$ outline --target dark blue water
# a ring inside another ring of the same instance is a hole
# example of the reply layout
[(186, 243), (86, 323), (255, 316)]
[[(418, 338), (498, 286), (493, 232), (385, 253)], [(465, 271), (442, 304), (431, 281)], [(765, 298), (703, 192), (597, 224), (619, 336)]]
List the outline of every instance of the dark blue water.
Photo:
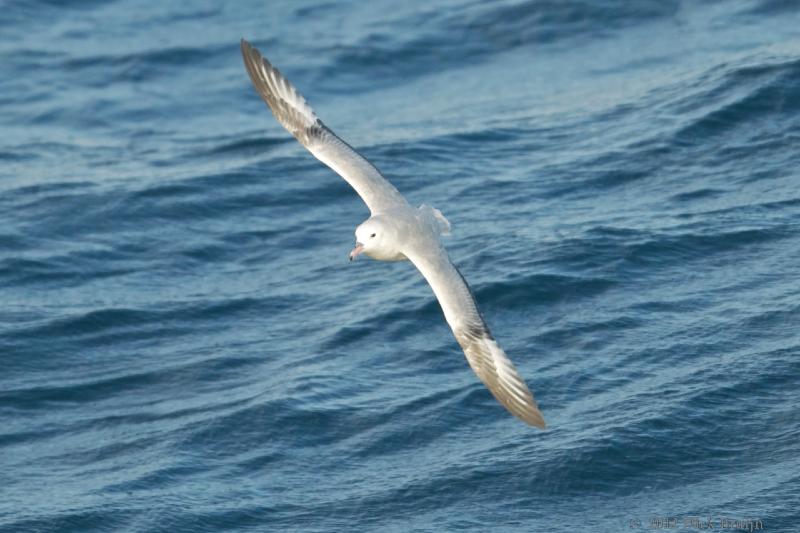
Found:
[[(60, 2), (10, 1), (0, 11), (0, 530), (9, 532), (90, 531), (552, 531), (698, 530), (701, 521), (786, 532), (800, 531), (800, 5), (782, 0), (623, 1), (217, 2)], [(278, 125), (251, 86), (239, 55), (239, 38), (248, 37), (301, 89), (326, 123), (375, 162), (412, 203), (439, 207), (455, 227), (447, 247), (473, 288), (492, 330), (533, 388), (550, 427), (544, 432), (526, 426), (501, 409), (468, 367), (427, 285), (409, 263), (347, 262), (355, 228), (369, 212), (343, 181), (308, 154)]]

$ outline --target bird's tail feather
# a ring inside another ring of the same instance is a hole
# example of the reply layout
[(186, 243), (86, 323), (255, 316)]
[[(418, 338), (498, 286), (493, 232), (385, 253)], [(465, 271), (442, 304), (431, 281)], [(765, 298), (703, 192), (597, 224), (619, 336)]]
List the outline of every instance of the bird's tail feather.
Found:
[(425, 204), (423, 204), (419, 208), (434, 224), (441, 235), (450, 235), (452, 227), (450, 223), (441, 212), (441, 211)]

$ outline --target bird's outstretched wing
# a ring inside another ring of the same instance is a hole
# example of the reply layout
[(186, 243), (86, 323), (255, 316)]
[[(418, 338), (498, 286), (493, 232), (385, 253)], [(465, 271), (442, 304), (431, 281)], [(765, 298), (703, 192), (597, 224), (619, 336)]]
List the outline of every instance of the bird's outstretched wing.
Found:
[(450, 260), (444, 248), (437, 243), (426, 242), (403, 252), (412, 261), (428, 282), (439, 301), (446, 319), (472, 368), (498, 401), (514, 415), (529, 424), (544, 429), (546, 424), (531, 392), (511, 361), (493, 337), (479, 312), (473, 295), (466, 281)]
[(255, 88), (270, 108), (276, 118), (291, 134), (317, 158), (344, 178), (356, 191), (367, 205), (373, 215), (408, 203), (395, 187), (385, 179), (373, 165), (325, 126), (295, 87), (252, 46), (242, 38), (241, 49), (246, 68)]

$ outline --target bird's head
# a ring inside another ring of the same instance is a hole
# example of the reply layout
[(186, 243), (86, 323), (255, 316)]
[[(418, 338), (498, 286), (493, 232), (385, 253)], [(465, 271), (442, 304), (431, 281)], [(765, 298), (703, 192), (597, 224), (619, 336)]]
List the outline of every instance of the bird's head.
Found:
[(354, 260), (357, 256), (363, 253), (375, 259), (388, 259), (397, 255), (393, 229), (388, 223), (378, 216), (367, 220), (357, 227), (355, 232), (356, 242), (356, 246), (350, 253), (350, 261)]

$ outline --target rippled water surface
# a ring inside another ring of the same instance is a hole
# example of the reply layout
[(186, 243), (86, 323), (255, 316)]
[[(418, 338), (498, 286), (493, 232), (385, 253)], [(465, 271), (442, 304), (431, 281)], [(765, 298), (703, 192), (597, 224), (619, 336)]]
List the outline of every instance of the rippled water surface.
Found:
[[(53, 2), (11, 0), (0, 15), (0, 530), (11, 532), (70, 531), (553, 531), (698, 530), (692, 518), (792, 533), (800, 520), (800, 6), (776, 0), (531, 1), (319, 2)], [(347, 262), (355, 228), (369, 213), (347, 185), (300, 147), (274, 120), (249, 83), (238, 49), (240, 37), (249, 38), (299, 87), (327, 124), (371, 159), (413, 203), (440, 207), (454, 226), (447, 248), (472, 286), (488, 323), (536, 394), (550, 427), (542, 433), (507, 415), (470, 371), (427, 285), (409, 263)]]

